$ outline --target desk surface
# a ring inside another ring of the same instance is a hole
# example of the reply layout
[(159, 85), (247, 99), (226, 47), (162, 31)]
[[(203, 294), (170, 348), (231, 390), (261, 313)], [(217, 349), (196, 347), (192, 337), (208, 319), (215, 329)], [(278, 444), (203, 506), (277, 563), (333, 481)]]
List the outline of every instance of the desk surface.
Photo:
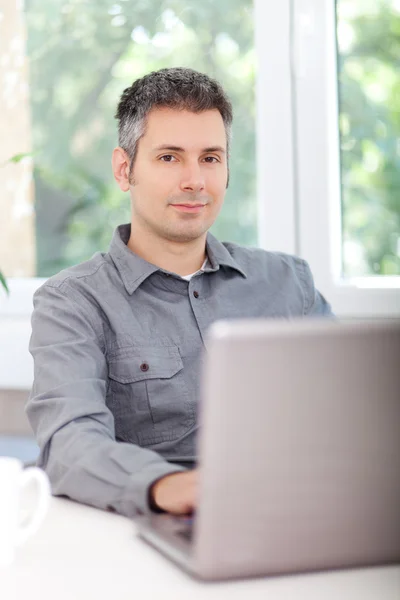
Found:
[(0, 570), (0, 598), (6, 600), (103, 600), (124, 599), (196, 600), (200, 599), (215, 600), (227, 599), (300, 600), (400, 600), (400, 566), (279, 577), (215, 584), (196, 582), (136, 536), (135, 524), (124, 517), (75, 503), (66, 499), (52, 498), (50, 510), (40, 531), (19, 550), (14, 564), (6, 570)]

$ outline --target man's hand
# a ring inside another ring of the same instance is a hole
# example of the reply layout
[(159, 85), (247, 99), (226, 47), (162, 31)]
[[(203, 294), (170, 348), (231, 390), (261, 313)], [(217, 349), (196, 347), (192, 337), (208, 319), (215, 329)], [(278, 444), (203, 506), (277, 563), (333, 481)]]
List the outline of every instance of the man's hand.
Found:
[(176, 473), (166, 476), (157, 481), (151, 488), (150, 493), (152, 499), (156, 506), (163, 510), (172, 514), (179, 515), (190, 514), (195, 510), (197, 503), (197, 494), (198, 470), (194, 469), (186, 472)]

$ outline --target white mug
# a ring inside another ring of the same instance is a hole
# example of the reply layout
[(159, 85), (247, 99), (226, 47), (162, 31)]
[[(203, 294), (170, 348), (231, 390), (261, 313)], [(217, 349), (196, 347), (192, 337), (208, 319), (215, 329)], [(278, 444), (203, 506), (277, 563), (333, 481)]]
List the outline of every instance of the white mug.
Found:
[[(26, 540), (38, 530), (48, 510), (51, 494), (49, 481), (47, 475), (41, 470), (35, 467), (23, 468), (23, 464), (19, 459), (8, 457), (0, 457), (0, 568), (10, 565), (14, 560), (16, 548), (24, 544)], [(25, 518), (21, 520), (21, 509), (24, 495), (31, 499), (28, 488), (35, 489), (35, 502), (26, 512), (28, 513)]]

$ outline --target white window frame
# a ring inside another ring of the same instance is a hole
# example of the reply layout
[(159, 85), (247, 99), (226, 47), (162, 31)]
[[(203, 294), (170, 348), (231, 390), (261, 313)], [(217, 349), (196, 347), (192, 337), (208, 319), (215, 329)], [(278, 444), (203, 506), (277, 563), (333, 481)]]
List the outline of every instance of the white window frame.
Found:
[(258, 236), (259, 246), (265, 249), (282, 251), (291, 254), (298, 254), (297, 210), (295, 192), (296, 183), (295, 174), (293, 133), (293, 90), (291, 56), (292, 22), (291, 13), (291, 1), (254, 0), (255, 24), (255, 44), (257, 60), (256, 104), (257, 174), (258, 222)]
[[(400, 317), (400, 278), (364, 278), (345, 282), (340, 280), (340, 237), (332, 234), (340, 228), (340, 190), (336, 79), (336, 42), (334, 0), (254, 0), (255, 42), (258, 67), (257, 82), (257, 155), (258, 227), (260, 247), (300, 255), (310, 262), (316, 285), (331, 303), (336, 314), (345, 318)], [(33, 376), (33, 364), (27, 349), (30, 332), (33, 293), (47, 278), (8, 278), (10, 295), (0, 292), (0, 388), (30, 388)]]

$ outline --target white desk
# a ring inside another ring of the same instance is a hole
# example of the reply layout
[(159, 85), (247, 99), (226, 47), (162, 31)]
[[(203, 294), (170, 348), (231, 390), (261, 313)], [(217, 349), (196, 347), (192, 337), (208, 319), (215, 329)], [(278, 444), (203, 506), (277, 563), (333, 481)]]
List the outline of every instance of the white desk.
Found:
[(255, 599), (270, 600), (400, 600), (400, 566), (259, 579), (218, 584), (200, 583), (193, 580), (137, 537), (134, 524), (124, 517), (78, 504), (69, 500), (52, 498), (50, 511), (40, 531), (19, 550), (14, 564), (6, 570), (0, 570), (0, 600), (145, 600), (149, 599), (172, 600), (222, 600), (251, 600)]

